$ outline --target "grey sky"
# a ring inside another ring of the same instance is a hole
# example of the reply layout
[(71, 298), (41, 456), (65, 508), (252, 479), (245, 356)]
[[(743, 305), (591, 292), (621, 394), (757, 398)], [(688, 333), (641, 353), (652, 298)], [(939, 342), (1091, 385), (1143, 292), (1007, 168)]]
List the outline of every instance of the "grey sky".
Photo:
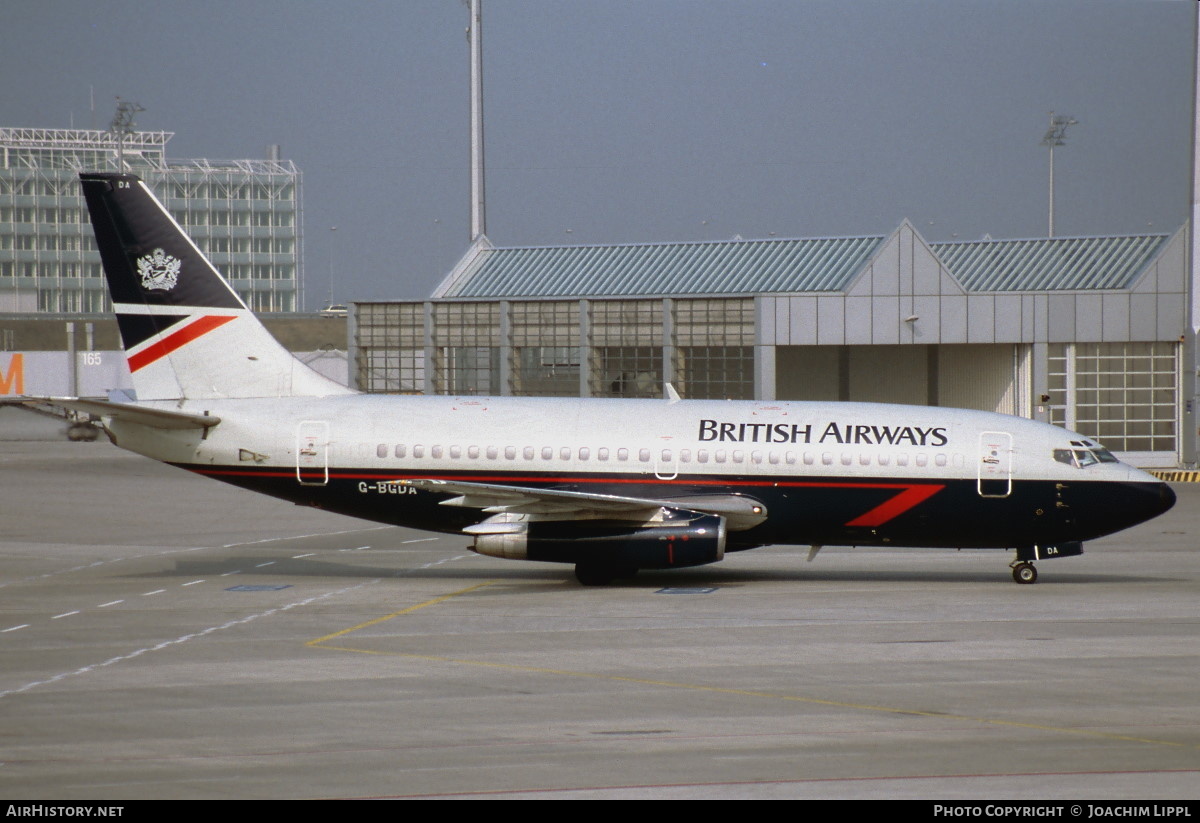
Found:
[[(499, 245), (629, 242), (888, 233), (906, 216), (931, 240), (1045, 236), (1048, 150), (1039, 145), (1051, 109), (1078, 118), (1057, 158), (1057, 235), (1175, 231), (1188, 217), (1195, 3), (1191, 0), (738, 0), (484, 0), (488, 236)], [(6, 0), (0, 54), (0, 126), (105, 127), (118, 95), (141, 102), (140, 128), (174, 131), (170, 157), (257, 158), (273, 142), (304, 171), (306, 269), (311, 308), (327, 295), (332, 251), (338, 300), (425, 297), (466, 248), (468, 231), (467, 12), (461, 0), (342, 1), (254, 0)], [(88, 111), (92, 86), (98, 113)]]

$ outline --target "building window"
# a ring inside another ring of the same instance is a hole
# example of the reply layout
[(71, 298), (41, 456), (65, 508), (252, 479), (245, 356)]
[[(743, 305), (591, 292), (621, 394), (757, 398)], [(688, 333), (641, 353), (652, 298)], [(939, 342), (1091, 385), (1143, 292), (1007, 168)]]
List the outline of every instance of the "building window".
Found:
[(1125, 452), (1174, 452), (1177, 448), (1178, 345), (1168, 342), (1052, 344), (1049, 348), (1048, 387), (1051, 422), (1096, 439), (1111, 450)]

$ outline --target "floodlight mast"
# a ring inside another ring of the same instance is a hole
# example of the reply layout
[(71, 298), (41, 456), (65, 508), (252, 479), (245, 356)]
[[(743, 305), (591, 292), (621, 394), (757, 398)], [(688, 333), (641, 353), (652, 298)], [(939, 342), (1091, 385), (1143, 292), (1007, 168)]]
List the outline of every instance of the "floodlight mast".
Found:
[(123, 155), (123, 144), (125, 136), (135, 133), (134, 115), (145, 110), (139, 103), (131, 101), (123, 101), (118, 95), (117, 99), (118, 103), (116, 111), (110, 124), (108, 131), (116, 136), (117, 142), (117, 169), (122, 172), (126, 171)]
[(1074, 125), (1079, 122), (1073, 117), (1065, 115), (1057, 115), (1050, 111), (1049, 128), (1042, 139), (1041, 144), (1049, 147), (1049, 198), (1048, 221), (1048, 237), (1054, 237), (1055, 201), (1054, 147), (1065, 145), (1065, 133), (1068, 126)]
[(470, 49), (470, 98), (471, 120), (470, 126), (471, 160), (471, 242), (475, 241), (486, 232), (486, 220), (484, 170), (482, 45), (482, 13), (480, 0), (468, 0), (470, 22), (467, 32)]

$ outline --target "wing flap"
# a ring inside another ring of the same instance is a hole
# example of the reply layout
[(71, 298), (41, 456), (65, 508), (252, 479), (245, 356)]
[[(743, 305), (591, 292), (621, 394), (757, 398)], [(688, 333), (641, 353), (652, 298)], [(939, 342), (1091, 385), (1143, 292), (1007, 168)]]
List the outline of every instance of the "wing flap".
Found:
[(489, 513), (527, 514), (571, 518), (606, 516), (632, 520), (646, 520), (662, 508), (702, 512), (725, 517), (731, 530), (751, 529), (767, 519), (766, 507), (755, 499), (735, 494), (644, 498), (576, 491), (515, 486), (467, 481), (422, 478), (390, 481), (395, 483), (429, 491), (450, 493), (457, 496), (442, 501), (441, 505), (481, 509)]

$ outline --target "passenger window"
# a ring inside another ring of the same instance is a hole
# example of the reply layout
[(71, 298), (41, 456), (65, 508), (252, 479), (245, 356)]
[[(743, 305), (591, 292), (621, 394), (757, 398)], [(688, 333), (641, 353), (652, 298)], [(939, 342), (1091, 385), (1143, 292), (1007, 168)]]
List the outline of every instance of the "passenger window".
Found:
[(514, 460), (516, 457), (516, 448), (513, 446), (507, 446), (504, 450), (504, 455), (505, 459), (510, 460)]
[(571, 457), (571, 451), (570, 447), (560, 447), (559, 454), (560, 460), (565, 461), (569, 461)]
[(890, 455), (885, 452), (880, 452), (877, 456), (878, 462), (880, 466), (885, 466), (889, 465), (890, 461)]
[(832, 465), (834, 461), (832, 453), (824, 452), (821, 457), (823, 465)]
[(627, 461), (629, 457), (629, 450), (626, 448), (619, 448), (617, 452), (617, 456), (619, 461)]
[(867, 466), (871, 465), (871, 455), (867, 453), (859, 453), (859, 461), (860, 465)]
[(533, 460), (535, 456), (535, 449), (530, 446), (525, 446), (522, 451), (523, 458), (528, 461), (529, 460)]
[(388, 455), (388, 446), (385, 444), (378, 444), (376, 448), (376, 456), (379, 458), (386, 458)]
[(434, 445), (431, 449), (431, 457), (435, 459), (440, 459), (443, 453), (443, 449), (441, 445)]
[(947, 465), (947, 455), (940, 453), (935, 456), (935, 464), (940, 467), (943, 467)]
[(853, 454), (845, 452), (840, 455), (841, 464), (847, 466), (851, 465), (853, 461)]
[(404, 458), (406, 455), (406, 446), (397, 444), (394, 448), (394, 456), (397, 458)]
[(413, 445), (413, 458), (422, 458), (424, 455), (424, 445)]
[(639, 450), (639, 458), (640, 462), (650, 462), (650, 450), (645, 448)]
[(588, 460), (590, 456), (590, 452), (589, 448), (585, 447), (581, 447), (578, 451), (579, 460), (584, 461)]
[(697, 451), (697, 463), (707, 463), (709, 459), (709, 455), (706, 449), (701, 449)]
[(458, 459), (461, 457), (462, 451), (460, 446), (455, 445), (450, 447), (449, 451), (449, 455), (451, 459)]
[(906, 467), (909, 462), (909, 458), (906, 453), (902, 453), (897, 455), (896, 460), (896, 465), (902, 467)]
[(691, 454), (690, 450), (686, 449), (681, 449), (679, 457), (680, 462), (686, 463), (690, 462), (691, 458)]
[(918, 467), (926, 467), (928, 462), (928, 458), (926, 454), (921, 453), (916, 455), (915, 462)]
[(732, 454), (732, 458), (733, 462), (738, 463), (742, 463), (744, 459), (744, 453), (740, 450), (733, 450)]
[(607, 461), (609, 458), (609, 449), (605, 447), (597, 448), (597, 459), (603, 461)]
[(541, 450), (541, 456), (543, 460), (551, 460), (553, 457), (553, 447), (543, 447)]
[(750, 456), (752, 463), (761, 464), (763, 459), (762, 451), (752, 451)]
[(467, 454), (468, 458), (473, 460), (478, 458), (480, 454), (480, 449), (477, 445), (473, 445), (468, 447)]
[(661, 462), (666, 463), (670, 463), (672, 460), (672, 451), (664, 449), (661, 453)]
[(495, 446), (488, 446), (486, 450), (486, 455), (487, 459), (492, 460), (497, 459), (498, 455), (498, 448)]
[(725, 450), (717, 450), (714, 455), (716, 463), (722, 463), (726, 462), (726, 454)]
[(780, 455), (773, 451), (769, 453), (769, 462), (774, 465), (780, 464)]

